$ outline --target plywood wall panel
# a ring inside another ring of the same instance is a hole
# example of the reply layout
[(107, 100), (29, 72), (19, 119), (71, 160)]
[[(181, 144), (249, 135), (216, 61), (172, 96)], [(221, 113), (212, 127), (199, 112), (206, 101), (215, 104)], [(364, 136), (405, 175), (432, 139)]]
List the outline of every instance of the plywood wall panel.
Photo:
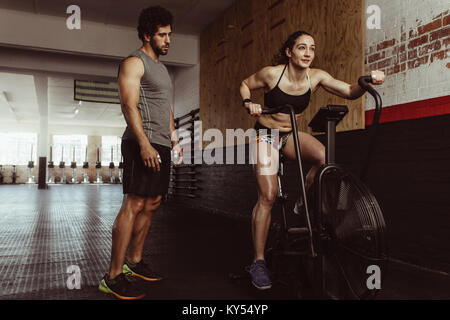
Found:
[[(297, 30), (305, 30), (313, 35), (317, 46), (316, 57), (313, 67), (321, 68), (340, 80), (350, 83), (355, 83), (364, 70), (363, 28), (364, 24), (364, 2), (357, 0), (241, 0), (235, 2), (221, 17), (203, 31), (201, 38), (201, 59), (200, 117), (203, 122), (203, 129), (218, 128), (224, 135), (227, 128), (241, 128), (245, 130), (254, 125), (255, 119), (249, 116), (242, 107), (239, 91), (240, 82), (263, 67), (272, 64), (273, 58), (289, 34)], [(349, 106), (350, 113), (338, 127), (339, 131), (364, 128), (364, 99), (349, 101), (333, 96), (321, 88), (313, 94), (309, 108), (305, 111), (299, 121), (300, 130), (310, 132), (307, 125), (320, 107), (329, 104), (345, 104)], [(263, 90), (252, 91), (252, 100), (263, 104)]]

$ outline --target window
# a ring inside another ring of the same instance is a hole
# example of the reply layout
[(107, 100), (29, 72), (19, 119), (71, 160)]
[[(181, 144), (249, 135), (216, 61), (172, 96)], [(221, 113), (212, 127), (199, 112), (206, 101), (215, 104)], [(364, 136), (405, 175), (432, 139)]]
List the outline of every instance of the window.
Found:
[(121, 161), (121, 152), (120, 148), (121, 144), (121, 138), (117, 136), (102, 136), (102, 153), (101, 158), (102, 166), (109, 166), (109, 162), (114, 162), (115, 166), (118, 166), (120, 161)]
[(75, 162), (80, 165), (85, 161), (86, 154), (87, 140), (87, 135), (53, 135), (52, 155), (51, 160), (57, 165), (60, 161), (64, 161), (66, 166), (70, 166), (71, 162)]
[(27, 165), (29, 161), (34, 161), (36, 166), (37, 160), (37, 133), (19, 133), (15, 132), (13, 133), (0, 133), (0, 165)]

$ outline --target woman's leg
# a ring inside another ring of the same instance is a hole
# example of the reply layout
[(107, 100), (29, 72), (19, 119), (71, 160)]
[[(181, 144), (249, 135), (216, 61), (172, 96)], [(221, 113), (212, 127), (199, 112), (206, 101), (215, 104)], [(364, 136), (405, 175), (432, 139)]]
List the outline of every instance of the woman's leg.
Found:
[(252, 231), (254, 250), (254, 258), (249, 270), (252, 280), (253, 285), (260, 290), (268, 289), (272, 286), (267, 268), (264, 259), (264, 254), (266, 242), (271, 221), (271, 210), (276, 199), (278, 188), (277, 176), (279, 156), (278, 150), (270, 144), (266, 142), (260, 142), (253, 145), (253, 154), (257, 156), (254, 168), (258, 187), (258, 200), (253, 210), (252, 217)]
[[(310, 134), (298, 131), (298, 133), (302, 160), (312, 164), (312, 166), (306, 176), (306, 181), (305, 186), (307, 191), (310, 188), (314, 181), (314, 178), (317, 172), (321, 165), (325, 164), (325, 149), (324, 145)], [(282, 150), (283, 154), (289, 159), (294, 160), (296, 159), (294, 139), (293, 138), (293, 134), (291, 134), (288, 139), (285, 146)]]
[(257, 153), (257, 160), (254, 169), (256, 177), (258, 189), (258, 200), (253, 210), (252, 217), (252, 232), (254, 248), (254, 262), (257, 260), (264, 260), (264, 251), (271, 219), (271, 210), (276, 199), (278, 188), (277, 173), (279, 152), (267, 142), (261, 142), (256, 145), (258, 150)]
[(276, 199), (277, 193), (277, 176), (257, 176), (258, 186), (259, 191), (258, 194), (258, 200), (253, 210), (252, 217), (252, 231), (254, 250), (254, 257), (253, 261), (260, 260), (264, 260), (264, 254), (265, 246), (271, 221), (271, 210)]

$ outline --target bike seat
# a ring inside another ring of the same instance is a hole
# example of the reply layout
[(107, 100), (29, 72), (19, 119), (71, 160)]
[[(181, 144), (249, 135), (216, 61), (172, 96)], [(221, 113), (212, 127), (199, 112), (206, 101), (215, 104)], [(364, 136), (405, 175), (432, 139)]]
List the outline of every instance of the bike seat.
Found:
[(326, 132), (327, 124), (328, 121), (334, 121), (337, 125), (345, 116), (348, 112), (348, 107), (344, 105), (327, 105), (327, 106), (319, 109), (319, 110), (310, 122), (308, 127), (311, 127), (313, 132)]

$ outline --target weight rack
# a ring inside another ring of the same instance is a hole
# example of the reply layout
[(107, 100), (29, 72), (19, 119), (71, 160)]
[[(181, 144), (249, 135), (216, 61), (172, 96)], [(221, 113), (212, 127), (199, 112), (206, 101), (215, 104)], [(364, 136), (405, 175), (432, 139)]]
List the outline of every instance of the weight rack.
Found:
[(183, 127), (183, 130), (186, 130), (190, 132), (190, 146), (191, 150), (190, 155), (190, 164), (182, 164), (175, 166), (171, 166), (169, 189), (168, 196), (170, 198), (183, 197), (196, 198), (200, 197), (195, 192), (201, 189), (196, 185), (199, 180), (198, 178), (199, 172), (195, 170), (197, 165), (195, 163), (195, 155), (194, 151), (195, 147), (195, 136), (194, 127), (195, 121), (200, 120), (198, 115), (200, 108), (193, 110), (185, 115), (178, 118), (174, 119), (176, 130)]

